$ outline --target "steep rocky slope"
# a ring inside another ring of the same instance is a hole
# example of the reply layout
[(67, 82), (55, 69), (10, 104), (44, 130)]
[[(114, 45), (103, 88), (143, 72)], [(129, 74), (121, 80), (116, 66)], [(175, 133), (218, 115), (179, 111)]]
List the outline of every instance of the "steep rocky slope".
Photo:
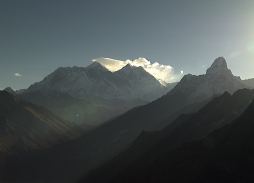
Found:
[(240, 78), (233, 75), (230, 69), (227, 68), (227, 64), (225, 59), (222, 57), (218, 57), (214, 62), (211, 66), (211, 67), (207, 69), (206, 74), (204, 75), (197, 76), (189, 74), (184, 76), (181, 81), (170, 93), (170, 95), (180, 92), (181, 92), (188, 98), (188, 102), (192, 103), (195, 102), (199, 102), (210, 97), (214, 94), (222, 94), (226, 91), (230, 93), (231, 94), (235, 92), (236, 90), (244, 88), (250, 88), (250, 87), (242, 83), (242, 81)]

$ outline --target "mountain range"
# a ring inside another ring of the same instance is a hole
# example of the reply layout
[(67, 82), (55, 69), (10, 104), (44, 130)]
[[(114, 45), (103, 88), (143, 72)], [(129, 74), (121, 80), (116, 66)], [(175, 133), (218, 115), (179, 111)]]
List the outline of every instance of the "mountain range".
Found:
[[(47, 180), (47, 182), (71, 182), (76, 181), (90, 170), (104, 164), (113, 158), (121, 157), (120, 153), (125, 151), (130, 152), (135, 151), (125, 158), (132, 163), (139, 159), (139, 154), (143, 156), (134, 167), (138, 167), (147, 161), (150, 152), (155, 154), (151, 160), (154, 160), (165, 152), (160, 149), (171, 150), (180, 147), (183, 143), (202, 138), (215, 129), (227, 124), (240, 115), (247, 107), (252, 99), (253, 95), (251, 90), (240, 90), (238, 89), (248, 88), (239, 77), (235, 77), (227, 67), (225, 59), (220, 57), (214, 61), (214, 62), (204, 75), (196, 76), (190, 74), (183, 77), (181, 81), (169, 92), (165, 95), (145, 105), (133, 108), (127, 112), (111, 119), (77, 139), (44, 151), (36, 155), (19, 158), (9, 162), (5, 170), (5, 180), (10, 180), (8, 175), (14, 174), (18, 176), (11, 181), (22, 179), (23, 180), (37, 182), (43, 180)], [(62, 77), (68, 79), (64, 68), (59, 68), (56, 75), (52, 74), (45, 78), (42, 83), (35, 84), (28, 88), (29, 92), (24, 90), (22, 94), (39, 91), (36, 88), (44, 95), (53, 91), (48, 91), (54, 87), (70, 89), (70, 87), (63, 88), (65, 82), (61, 79)], [(99, 65), (98, 71), (96, 68), (99, 64), (95, 63), (84, 72), (92, 78), (101, 77), (105, 79), (113, 74), (118, 74), (109, 72)], [(133, 81), (133, 77), (137, 76), (142, 78), (143, 68), (130, 67), (128, 65), (119, 71), (126, 74), (125, 80)], [(121, 174), (109, 175), (110, 179), (124, 176), (125, 168), (132, 167), (132, 164), (127, 164), (120, 158), (118, 163), (123, 166), (119, 170)], [(245, 98), (237, 97), (239, 92), (246, 92)], [(136, 75), (130, 72), (129, 69), (141, 70)], [(11, 168), (14, 161), (17, 168), (14, 172)], [(71, 83), (77, 84), (79, 80), (70, 79)], [(202, 127), (201, 122), (210, 119)], [(176, 141), (173, 139), (175, 133), (178, 136)], [(102, 73), (108, 73), (108, 76), (102, 77)], [(136, 145), (136, 151), (127, 149), (131, 149)], [(58, 90), (56, 95), (64, 91)], [(169, 140), (171, 139), (170, 143), (164, 140), (165, 138)], [(158, 151), (154, 151), (153, 147), (157, 147)], [(75, 98), (68, 93), (65, 93), (70, 97)], [(48, 83), (50, 87), (47, 88), (45, 83)], [(74, 78), (74, 75), (70, 74), (70, 78)], [(34, 176), (29, 178), (31, 172)], [(160, 132), (155, 132), (158, 130), (164, 129)], [(94, 175), (91, 171), (88, 175)], [(68, 68), (69, 70), (74, 69), (78, 68)], [(222, 112), (227, 109), (229, 112)], [(96, 69), (92, 73), (91, 69)], [(34, 86), (35, 91), (31, 91)]]
[(127, 65), (121, 69), (115, 72), (111, 72), (99, 63), (98, 62), (94, 62), (86, 67), (60, 67), (52, 73), (47, 76), (41, 81), (31, 85), (28, 89), (25, 89), (14, 91), (9, 87), (4, 90), (20, 98), (41, 106), (45, 107), (67, 120), (73, 122), (86, 130), (90, 130), (116, 116), (120, 115), (134, 107), (146, 104), (150, 101), (157, 99), (172, 89), (177, 83), (167, 83), (163, 81), (159, 81), (153, 76), (147, 72), (142, 67), (138, 67)]
[(27, 89), (23, 92), (30, 92), (38, 90), (46, 94), (47, 93), (52, 91), (56, 91), (62, 93), (67, 93), (72, 97), (80, 99), (84, 99), (91, 96), (95, 96), (100, 98), (109, 99), (116, 99), (131, 100), (139, 98), (146, 101), (152, 101), (160, 97), (168, 92), (171, 88), (163, 85), (153, 76), (147, 72), (141, 67), (132, 66), (128, 64), (124, 67), (116, 72), (112, 72), (108, 70), (98, 62), (94, 62), (86, 67), (61, 67), (56, 70), (43, 79), (43, 80), (32, 85)]
[[(67, 120), (71, 121), (87, 130), (92, 129), (97, 126), (116, 116), (120, 115), (134, 107), (146, 104), (162, 96), (170, 91), (174, 88), (172, 94), (181, 92), (189, 99), (184, 101), (189, 104), (197, 102), (201, 102), (215, 94), (222, 94), (224, 90), (232, 93), (239, 88), (251, 88), (252, 84), (251, 80), (242, 80), (238, 77), (233, 76), (231, 72), (228, 68), (224, 58), (219, 57), (207, 71), (205, 75), (196, 76), (189, 74), (183, 77), (181, 81), (181, 86), (176, 83), (167, 83), (157, 79), (146, 71), (141, 67), (132, 66), (128, 64), (121, 69), (115, 72), (110, 72), (98, 62), (94, 62), (90, 65), (86, 67), (60, 67), (41, 81), (32, 85), (27, 89), (14, 91), (10, 88), (4, 89), (20, 98), (41, 106), (45, 107)], [(162, 129), (166, 125), (158, 125), (157, 129)]]
[[(189, 74), (184, 76), (179, 83), (170, 85), (175, 86), (172, 90), (163, 82), (157, 80), (142, 68), (128, 65), (116, 72), (110, 72), (98, 63), (94, 63), (85, 68), (76, 67), (59, 68), (39, 82), (24, 90), (14, 91), (10, 88), (5, 88), (10, 94), (3, 91), (3, 99), (11, 97), (7, 101), (3, 100), (1, 119), (3, 126), (3, 135), (20, 136), (18, 143), (8, 143), (4, 143), (1, 153), (9, 154), (7, 160), (2, 159), (4, 167), (1, 172), (0, 180), (6, 182), (75, 182), (81, 179), (81, 182), (140, 182), (168, 182), (168, 180), (185, 182), (192, 173), (195, 177), (190, 181), (208, 180), (206, 176), (197, 173), (201, 166), (211, 170), (210, 164), (205, 164), (202, 158), (197, 161), (188, 158), (188, 153), (195, 155), (202, 146), (193, 146), (195, 153), (190, 149), (177, 151), (180, 149), (200, 141), (205, 142), (205, 147), (209, 149), (215, 149), (214, 140), (207, 137), (211, 134), (230, 125), (249, 110), (249, 106), (254, 97), (254, 93), (251, 84), (251, 80), (242, 80), (238, 77), (234, 76), (228, 68), (224, 58), (218, 57), (207, 70), (205, 74), (197, 76)], [(48, 125), (47, 129), (54, 128), (45, 137), (43, 127)], [(164, 157), (170, 159), (167, 166), (162, 163)], [(171, 178), (166, 175), (169, 170), (176, 173)], [(179, 163), (179, 167), (172, 161), (171, 156)], [(56, 113), (53, 113), (41, 106), (45, 106)], [(56, 114), (70, 120), (71, 122), (64, 120)], [(179, 177), (181, 170), (185, 171), (184, 175)], [(188, 164), (182, 163), (181, 158), (185, 159)], [(96, 123), (98, 128), (90, 127)], [(84, 125), (79, 127), (73, 123)], [(85, 119), (91, 123), (84, 123)], [(34, 134), (31, 129), (36, 129)], [(157, 172), (156, 167), (161, 171)], [(10, 125), (12, 120), (14, 125)], [(41, 145), (43, 141), (45, 146)]]

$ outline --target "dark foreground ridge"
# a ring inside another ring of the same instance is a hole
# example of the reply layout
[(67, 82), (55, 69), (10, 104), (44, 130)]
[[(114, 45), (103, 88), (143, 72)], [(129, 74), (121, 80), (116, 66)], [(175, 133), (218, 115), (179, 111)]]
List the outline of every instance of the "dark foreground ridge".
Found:
[(13, 95), (5, 91), (0, 91), (0, 131), (1, 137), (0, 150), (10, 155), (28, 152), (32, 150), (38, 150), (48, 148), (61, 143), (69, 141), (76, 138), (80, 136), (81, 130), (75, 124), (65, 120), (56, 115), (45, 108), (28, 102), (17, 98)]
[(254, 126), (254, 102), (252, 102), (245, 112), (237, 119), (230, 124), (223, 127), (213, 132), (206, 137), (200, 140), (185, 144), (180, 148), (163, 154), (155, 160), (140, 167), (134, 171), (130, 170), (110, 181), (111, 182), (170, 182), (254, 182), (254, 132), (253, 134)]
[(214, 130), (226, 125), (230, 123), (244, 112), (254, 98), (254, 90), (243, 89), (236, 92), (231, 96), (227, 91), (221, 96), (215, 98), (196, 113), (188, 114), (183, 114), (181, 115), (169, 125), (161, 131), (153, 132), (147, 132), (143, 131), (141, 134), (128, 149), (114, 158), (105, 165), (90, 172), (83, 182), (110, 182), (119, 176), (131, 173), (137, 171), (142, 167), (146, 167), (149, 163), (154, 161), (163, 154), (180, 147), (185, 143), (201, 139), (205, 137)]

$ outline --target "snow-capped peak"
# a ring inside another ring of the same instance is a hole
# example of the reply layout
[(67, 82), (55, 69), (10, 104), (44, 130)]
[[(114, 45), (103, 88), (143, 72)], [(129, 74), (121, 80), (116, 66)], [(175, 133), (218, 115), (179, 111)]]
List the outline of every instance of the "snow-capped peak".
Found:
[(218, 73), (218, 74), (224, 72), (228, 72), (230, 71), (227, 66), (226, 60), (222, 57), (220, 57), (216, 59), (211, 66), (211, 67), (207, 69), (206, 74), (210, 74), (214, 75)]
[(149, 73), (141, 66), (136, 66), (128, 64), (121, 69), (115, 72), (115, 73), (119, 74), (123, 77), (129, 80), (141, 80), (139, 79), (145, 80), (143, 79), (148, 80), (153, 80), (156, 84), (160, 83), (154, 76)]
[(109, 70), (98, 62), (94, 62), (92, 63), (85, 68), (89, 69), (94, 68), (98, 69), (102, 71), (109, 71)]
[(102, 98), (109, 99), (119, 99), (130, 100), (140, 98), (147, 101), (151, 101), (156, 99), (162, 96), (168, 91), (166, 86), (160, 84), (160, 82), (152, 75), (145, 71), (143, 67), (139, 67), (128, 65), (121, 69), (115, 72), (111, 72), (99, 63), (95, 62), (86, 67), (73, 67), (59, 68), (51, 74), (47, 76), (41, 81), (30, 86), (25, 92), (30, 92), (38, 90), (42, 91), (46, 95), (50, 92), (54, 91), (62, 93), (66, 93), (75, 98), (84, 99), (92, 95)]

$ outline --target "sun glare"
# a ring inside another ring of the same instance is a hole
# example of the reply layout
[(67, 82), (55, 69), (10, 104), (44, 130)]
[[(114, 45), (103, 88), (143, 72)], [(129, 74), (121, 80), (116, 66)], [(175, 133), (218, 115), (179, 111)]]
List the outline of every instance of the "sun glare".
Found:
[(242, 55), (242, 51), (235, 51), (231, 53), (230, 56), (232, 58), (238, 57), (241, 53)]
[(249, 52), (253, 52), (254, 50), (254, 42), (252, 45), (251, 43), (248, 47), (247, 45), (247, 49)]

